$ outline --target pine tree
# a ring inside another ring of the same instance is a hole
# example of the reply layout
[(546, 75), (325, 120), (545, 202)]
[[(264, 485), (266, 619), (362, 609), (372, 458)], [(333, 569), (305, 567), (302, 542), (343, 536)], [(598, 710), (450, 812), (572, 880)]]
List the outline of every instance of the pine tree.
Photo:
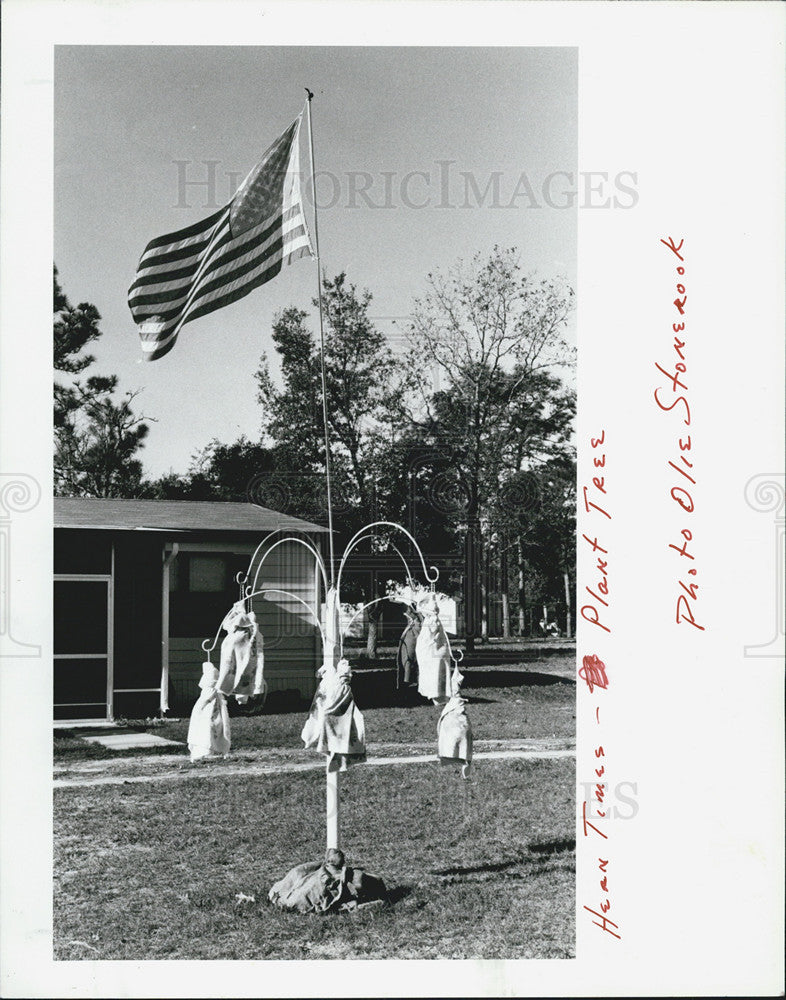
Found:
[[(62, 496), (124, 497), (138, 495), (142, 477), (142, 463), (135, 457), (149, 431), (144, 417), (137, 417), (132, 410), (132, 403), (138, 393), (126, 393), (119, 403), (113, 398), (118, 384), (117, 376), (89, 375), (86, 380), (56, 381), (54, 387), (54, 429), (55, 433), (54, 474), (55, 494)], [(94, 356), (85, 352), (86, 346), (100, 338), (100, 313), (90, 302), (72, 306), (61, 288), (55, 266), (53, 288), (53, 360), (55, 371), (71, 377), (81, 374), (95, 362)]]

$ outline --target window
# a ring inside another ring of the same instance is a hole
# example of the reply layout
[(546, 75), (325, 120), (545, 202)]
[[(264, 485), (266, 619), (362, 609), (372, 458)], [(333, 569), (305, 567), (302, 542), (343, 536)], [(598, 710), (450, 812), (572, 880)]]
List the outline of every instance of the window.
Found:
[(230, 561), (231, 557), (227, 554), (181, 553), (172, 562), (170, 568), (170, 591), (181, 593), (222, 593), (228, 590), (231, 565)]
[(227, 562), (224, 556), (193, 554), (189, 558), (189, 591), (193, 593), (221, 593), (227, 589)]
[(197, 637), (206, 638), (214, 636), (218, 626), (235, 601), (239, 599), (239, 588), (234, 575), (239, 571), (246, 571), (249, 555), (224, 552), (197, 552), (180, 550), (170, 567), (170, 616), (169, 633), (171, 638)]

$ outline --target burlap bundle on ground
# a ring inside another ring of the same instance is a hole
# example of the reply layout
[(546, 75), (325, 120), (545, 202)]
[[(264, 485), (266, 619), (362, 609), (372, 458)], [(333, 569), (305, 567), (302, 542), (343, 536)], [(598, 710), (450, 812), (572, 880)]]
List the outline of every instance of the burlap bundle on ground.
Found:
[(387, 893), (382, 880), (361, 870), (346, 866), (343, 851), (329, 848), (324, 862), (312, 862), (299, 865), (292, 869), (270, 889), (268, 896), (271, 903), (281, 909), (304, 913), (324, 914), (349, 910), (375, 902), (387, 900)]

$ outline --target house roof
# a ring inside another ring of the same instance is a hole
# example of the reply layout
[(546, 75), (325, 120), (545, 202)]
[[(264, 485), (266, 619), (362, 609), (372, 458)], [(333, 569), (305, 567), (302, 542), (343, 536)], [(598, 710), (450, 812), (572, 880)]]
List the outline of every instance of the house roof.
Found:
[(326, 527), (250, 503), (170, 500), (144, 500), (78, 498), (54, 498), (54, 528), (77, 528), (152, 531), (265, 532), (277, 529), (307, 532), (328, 532)]

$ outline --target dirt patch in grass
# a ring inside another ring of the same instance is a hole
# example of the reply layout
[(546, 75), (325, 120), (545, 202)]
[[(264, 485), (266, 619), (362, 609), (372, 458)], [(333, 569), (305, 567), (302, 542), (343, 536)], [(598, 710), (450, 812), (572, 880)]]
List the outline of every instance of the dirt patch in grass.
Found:
[[(269, 886), (297, 862), (320, 858), (324, 850), (324, 776), (320, 772), (268, 777), (263, 781), (244, 777), (58, 790), (55, 794), (55, 959), (91, 959), (514, 958), (571, 958), (574, 953), (574, 764), (572, 760), (479, 761), (472, 782), (463, 782), (453, 770), (427, 764), (352, 768), (342, 785), (342, 832), (349, 861), (383, 877), (393, 897), (389, 907), (329, 917), (299, 916), (278, 912), (265, 903)], [(236, 912), (235, 898), (239, 892), (255, 895), (259, 905)]]

